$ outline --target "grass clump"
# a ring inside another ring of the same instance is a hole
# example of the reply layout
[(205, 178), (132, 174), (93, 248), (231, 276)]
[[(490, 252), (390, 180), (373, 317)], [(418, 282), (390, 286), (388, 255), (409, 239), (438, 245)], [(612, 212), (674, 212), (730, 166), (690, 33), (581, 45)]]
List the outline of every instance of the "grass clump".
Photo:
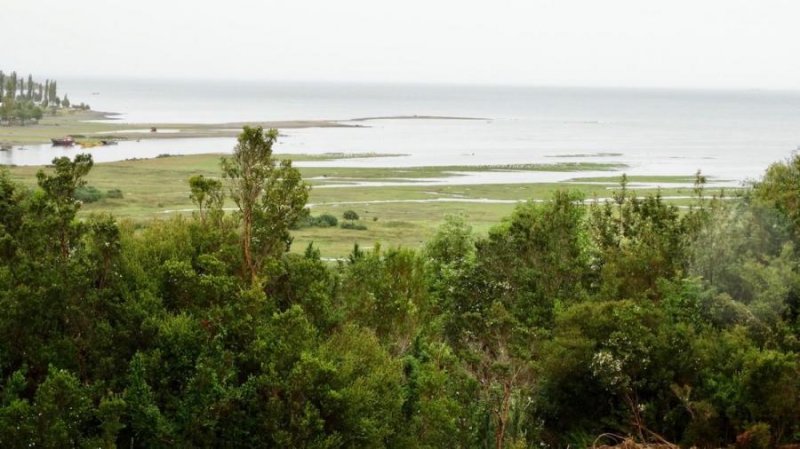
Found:
[(340, 225), (341, 230), (342, 229), (357, 230), (367, 230), (367, 226), (363, 224), (359, 223), (355, 221), (343, 221)]
[(399, 221), (396, 220), (392, 221), (386, 222), (385, 226), (389, 228), (401, 228), (414, 227), (414, 224), (406, 221)]
[(106, 198), (115, 199), (121, 199), (123, 198), (123, 194), (121, 190), (117, 188), (113, 189), (107, 190), (106, 195), (105, 193)]

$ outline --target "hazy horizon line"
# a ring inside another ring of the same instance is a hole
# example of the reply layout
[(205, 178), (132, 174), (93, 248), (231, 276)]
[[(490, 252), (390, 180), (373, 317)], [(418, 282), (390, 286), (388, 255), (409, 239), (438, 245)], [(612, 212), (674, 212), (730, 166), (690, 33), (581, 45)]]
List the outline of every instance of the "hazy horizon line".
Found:
[[(218, 83), (235, 82), (255, 84), (313, 84), (370, 85), (376, 86), (385, 85), (425, 86), (438, 87), (473, 87), (566, 89), (647, 90), (672, 91), (717, 91), (721, 92), (732, 91), (741, 92), (800, 93), (800, 88), (782, 87), (778, 88), (745, 86), (702, 86), (645, 84), (641, 85), (621, 84), (545, 83), (466, 81), (442, 81), (438, 80), (426, 81), (391, 80), (349, 80), (304, 78), (300, 79), (263, 78), (249, 77), (184, 77), (173, 75), (136, 76), (55, 74), (44, 78), (59, 80), (135, 81), (140, 82), (157, 81), (180, 82), (209, 82)], [(24, 72), (17, 71), (19, 76)], [(34, 75), (35, 79), (41, 78)]]

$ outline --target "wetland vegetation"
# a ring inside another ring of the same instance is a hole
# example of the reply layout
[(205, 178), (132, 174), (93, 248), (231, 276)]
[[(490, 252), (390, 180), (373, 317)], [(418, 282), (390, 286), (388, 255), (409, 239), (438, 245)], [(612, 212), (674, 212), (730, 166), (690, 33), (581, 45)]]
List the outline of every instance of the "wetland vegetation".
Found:
[[(607, 198), (620, 177), (603, 178), (600, 185), (595, 178), (583, 183), (578, 178), (569, 184), (556, 183), (439, 185), (415, 185), (417, 180), (461, 176), (456, 172), (500, 169), (507, 170), (508, 166), (456, 167), (365, 168), (347, 167), (298, 167), (302, 176), (311, 187), (309, 203), (314, 214), (331, 214), (338, 217), (345, 209), (354, 209), (368, 221), (368, 230), (356, 235), (340, 228), (303, 228), (292, 231), (297, 243), (294, 248), (299, 251), (312, 241), (325, 257), (335, 258), (346, 257), (355, 242), (368, 246), (379, 243), (385, 247), (396, 246), (419, 248), (436, 230), (448, 215), (465, 215), (476, 230), (484, 232), (513, 210), (517, 202), (548, 199), (554, 191), (567, 187), (582, 193), (587, 198)], [(155, 219), (166, 219), (175, 214), (191, 215), (194, 206), (190, 198), (189, 178), (199, 174), (211, 179), (219, 177), (220, 154), (165, 156), (166, 157), (96, 164), (86, 178), (88, 185), (101, 191), (120, 190), (124, 198), (105, 197), (83, 205), (79, 217), (85, 217), (92, 213), (109, 212), (122, 219), (145, 223)], [(637, 181), (649, 180), (662, 183), (661, 194), (668, 197), (685, 197), (691, 195), (693, 178), (684, 176), (672, 178), (631, 178)], [(8, 168), (11, 178), (30, 187), (35, 186), (35, 174), (41, 167), (22, 166)], [(297, 164), (307, 161), (334, 160), (353, 156), (372, 157), (377, 155), (318, 154), (314, 155), (278, 155), (279, 158), (290, 158)], [(566, 166), (558, 164), (527, 164), (516, 168), (524, 170), (557, 170)], [(598, 165), (590, 163), (581, 165), (567, 164), (571, 169), (598, 170)], [(356, 185), (357, 182), (379, 183), (393, 181), (393, 185)], [(688, 203), (684, 198), (669, 201), (678, 205)], [(224, 207), (233, 207), (228, 200)], [(329, 185), (345, 186), (333, 188)]]

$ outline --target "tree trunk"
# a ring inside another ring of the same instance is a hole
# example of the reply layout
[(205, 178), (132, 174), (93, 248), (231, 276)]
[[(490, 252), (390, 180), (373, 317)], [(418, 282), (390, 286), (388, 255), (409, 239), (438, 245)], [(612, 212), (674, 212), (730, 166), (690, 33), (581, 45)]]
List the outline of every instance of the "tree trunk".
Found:
[(631, 416), (632, 422), (638, 433), (641, 442), (644, 443), (646, 442), (644, 431), (646, 428), (641, 417), (638, 402), (635, 398), (635, 394), (628, 391), (623, 392), (623, 397), (631, 412)]
[(242, 243), (243, 254), (246, 270), (250, 276), (252, 282), (255, 282), (257, 271), (253, 261), (251, 249), (252, 221), (252, 211), (248, 208), (243, 209), (243, 220)]
[(503, 383), (503, 397), (501, 407), (497, 414), (498, 420), (497, 426), (495, 430), (495, 445), (496, 449), (502, 449), (504, 446), (504, 441), (510, 409), (511, 389), (510, 382), (507, 381)]
[(65, 229), (62, 229), (59, 236), (61, 253), (62, 259), (65, 260), (69, 257), (69, 244)]

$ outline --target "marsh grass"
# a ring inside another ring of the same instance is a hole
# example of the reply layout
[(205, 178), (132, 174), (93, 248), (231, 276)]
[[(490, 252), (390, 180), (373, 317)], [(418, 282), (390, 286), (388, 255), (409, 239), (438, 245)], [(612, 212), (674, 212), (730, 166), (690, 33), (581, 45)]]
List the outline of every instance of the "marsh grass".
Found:
[[(385, 246), (419, 247), (432, 236), (447, 215), (461, 214), (467, 217), (477, 232), (485, 232), (511, 213), (517, 201), (549, 199), (555, 190), (566, 189), (580, 191), (587, 199), (609, 197), (613, 189), (606, 185), (573, 183), (458, 185), (423, 186), (411, 184), (403, 186), (324, 188), (314, 181), (310, 182), (319, 188), (312, 189), (309, 202), (313, 216), (328, 214), (339, 218), (348, 209), (354, 210), (368, 229), (356, 232), (338, 227), (308, 227), (293, 231), (295, 251), (301, 251), (311, 242), (318, 246), (325, 257), (344, 257), (351, 251), (355, 242), (370, 248), (375, 242)], [(164, 218), (177, 214), (190, 215), (193, 206), (189, 196), (188, 177), (198, 174), (217, 179), (220, 175), (218, 154), (206, 154), (96, 164), (87, 178), (89, 185), (104, 193), (115, 190), (125, 193), (123, 198), (113, 198), (107, 194), (101, 200), (84, 205), (81, 211), (82, 217), (94, 212), (106, 211), (135, 223)], [(10, 167), (9, 171), (15, 180), (29, 186), (36, 186), (36, 172), (42, 167)], [(350, 173), (376, 180), (396, 175), (396, 169), (350, 168)], [(661, 193), (666, 196), (691, 196), (691, 188), (662, 188)], [(513, 201), (509, 203), (469, 203), (462, 200), (484, 200)], [(302, 175), (307, 179), (320, 169), (301, 168)], [(691, 200), (674, 200), (676, 204), (687, 205)], [(383, 203), (369, 203), (372, 201), (388, 201)], [(233, 208), (229, 201), (224, 207)], [(437, 202), (408, 202), (430, 200)], [(403, 169), (406, 177), (410, 171)], [(608, 177), (609, 182), (618, 177)]]

